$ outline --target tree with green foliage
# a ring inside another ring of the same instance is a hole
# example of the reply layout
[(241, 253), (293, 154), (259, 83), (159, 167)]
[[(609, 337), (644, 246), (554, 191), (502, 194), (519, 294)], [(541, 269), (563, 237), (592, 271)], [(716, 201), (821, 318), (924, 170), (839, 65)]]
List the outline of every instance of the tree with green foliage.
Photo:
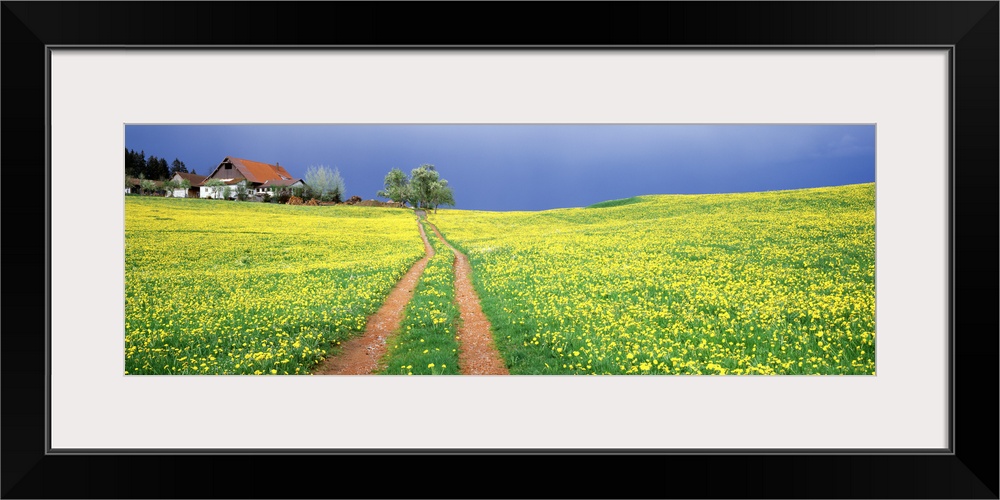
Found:
[(454, 206), (455, 202), (452, 188), (448, 186), (448, 180), (440, 179), (431, 184), (429, 203), (436, 214), (438, 206)]
[(432, 183), (438, 180), (439, 176), (433, 165), (424, 164), (412, 170), (410, 176), (411, 200), (416, 208), (426, 208), (430, 195)]
[(223, 187), (222, 195), (222, 199), (227, 200), (229, 200), (232, 196), (232, 190), (231, 186), (227, 185)]
[(146, 167), (145, 171), (146, 177), (150, 179), (163, 180), (169, 177), (169, 168), (165, 159), (158, 158), (151, 155), (146, 161)]
[(177, 158), (173, 161), (169, 170), (169, 176), (172, 177), (177, 173), (186, 173), (188, 172), (184, 163)]
[(147, 163), (143, 149), (134, 159), (139, 178), (140, 177), (144, 178), (148, 177)]
[(440, 177), (434, 165), (429, 164), (423, 164), (411, 171), (409, 184), (410, 188), (410, 194), (409, 198), (412, 204), (417, 208), (426, 208), (430, 206), (435, 183), (439, 181)]
[(137, 176), (138, 172), (135, 170), (133, 156), (135, 155), (134, 151), (127, 148), (125, 148), (124, 165), (124, 170), (126, 177), (126, 179)]
[(182, 179), (179, 183), (178, 187), (183, 189), (185, 192), (185, 196), (186, 198), (191, 187), (191, 183), (190, 180), (186, 179)]
[(129, 150), (125, 149), (125, 174), (132, 178), (138, 178), (146, 173), (146, 160), (144, 155), (144, 151), (137, 153), (133, 150)]
[(409, 178), (399, 169), (391, 169), (384, 179), (384, 189), (377, 192), (377, 196), (389, 199), (398, 203), (409, 203), (415, 208), (433, 208), (436, 212), (437, 206), (455, 206), (453, 189), (448, 185), (448, 181), (440, 178), (440, 174), (432, 164), (423, 164), (411, 171)]
[(159, 168), (158, 158), (152, 155), (146, 159), (146, 165), (143, 171), (146, 177), (150, 179), (157, 179), (158, 177), (156, 174)]
[(397, 203), (406, 203), (410, 197), (409, 188), (409, 180), (404, 172), (398, 168), (394, 168), (385, 176), (384, 183), (384, 189), (377, 192), (376, 196), (388, 199)]
[(209, 179), (204, 185), (210, 189), (210, 198), (219, 198), (222, 192), (222, 188), (225, 184), (224, 182), (218, 179)]
[(174, 196), (174, 190), (180, 187), (179, 183), (170, 179), (163, 182), (162, 187), (165, 192), (165, 196), (170, 197)]
[(154, 192), (156, 188), (155, 184), (152, 180), (146, 179), (142, 179), (140, 182), (140, 194), (150, 194)]

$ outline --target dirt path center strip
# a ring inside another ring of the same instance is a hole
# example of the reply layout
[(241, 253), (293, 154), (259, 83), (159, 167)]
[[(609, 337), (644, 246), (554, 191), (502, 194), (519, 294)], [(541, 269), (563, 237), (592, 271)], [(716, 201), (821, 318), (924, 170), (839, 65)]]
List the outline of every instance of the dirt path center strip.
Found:
[(405, 308), (413, 296), (420, 276), (434, 253), (422, 225), (418, 220), (417, 224), (424, 244), (425, 256), (414, 264), (388, 295), (384, 303), (377, 312), (368, 318), (364, 334), (342, 344), (342, 352), (338, 355), (327, 358), (313, 373), (319, 375), (353, 374), (358, 375), (370, 374), (380, 368), (379, 362), (387, 350), (387, 339), (391, 337), (401, 325)]
[(459, 346), (459, 367), (462, 375), (505, 375), (510, 373), (496, 348), (491, 333), (491, 325), (482, 310), (479, 298), (471, 282), (472, 269), (467, 257), (452, 246), (445, 240), (436, 226), (430, 225), (440, 240), (451, 249), (455, 256), (455, 295), (461, 318), (461, 323), (458, 328)]

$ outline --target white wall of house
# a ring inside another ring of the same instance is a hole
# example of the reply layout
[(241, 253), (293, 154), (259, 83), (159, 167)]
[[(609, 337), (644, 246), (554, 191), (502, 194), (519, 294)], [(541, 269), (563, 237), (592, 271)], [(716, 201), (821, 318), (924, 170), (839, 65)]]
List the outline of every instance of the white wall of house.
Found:
[[(199, 186), (199, 198), (210, 198), (219, 199), (223, 196), (221, 193), (225, 186), (218, 187), (218, 189), (204, 186)], [(260, 188), (248, 187), (247, 194), (251, 197), (265, 194), (272, 194), (270, 187)], [(236, 199), (236, 185), (229, 185), (231, 191), (230, 196), (231, 199)], [(290, 188), (305, 187), (304, 182), (300, 181), (285, 187)], [(177, 194), (176, 197), (185, 197), (185, 194)], [(174, 193), (182, 193), (184, 190), (178, 190)]]
[(173, 190), (172, 196), (178, 198), (186, 198), (187, 196), (187, 190), (183, 189), (177, 189)]
[[(220, 186), (216, 188), (203, 186), (200, 186), (200, 198), (206, 198), (221, 199), (223, 191), (225, 190), (226, 186)], [(230, 185), (230, 194), (229, 199), (236, 199), (236, 186)]]

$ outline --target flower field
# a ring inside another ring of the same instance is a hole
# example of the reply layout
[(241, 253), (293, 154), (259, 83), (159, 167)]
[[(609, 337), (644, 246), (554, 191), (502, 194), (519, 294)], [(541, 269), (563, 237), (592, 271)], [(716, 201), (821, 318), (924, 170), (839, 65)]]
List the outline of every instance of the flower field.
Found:
[(411, 211), (353, 206), (317, 207), (225, 202), (213, 200), (125, 197), (125, 369), (127, 374), (305, 374), (341, 341), (364, 329), (366, 318), (375, 311), (398, 280), (425, 252)]
[(875, 374), (875, 234), (874, 183), (837, 187), (741, 194), (645, 196), (599, 204), (592, 207), (531, 212), (481, 212), (443, 209), (428, 216), (450, 242), (468, 255), (474, 269), (473, 280), (500, 351), (513, 374)]
[(435, 253), (422, 274), (412, 298), (405, 311), (399, 334), (389, 346), (384, 373), (398, 375), (459, 374), (455, 323), (460, 314), (455, 304), (453, 253), (425, 226), (425, 230)]

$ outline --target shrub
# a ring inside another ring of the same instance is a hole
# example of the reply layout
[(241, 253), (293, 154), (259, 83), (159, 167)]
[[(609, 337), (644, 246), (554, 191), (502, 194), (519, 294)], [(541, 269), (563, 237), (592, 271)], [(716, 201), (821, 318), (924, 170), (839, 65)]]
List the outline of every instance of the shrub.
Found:
[(235, 192), (236, 198), (240, 201), (244, 201), (248, 198), (249, 194), (249, 190), (246, 181), (241, 181), (236, 185)]
[(341, 202), (346, 190), (344, 181), (337, 168), (331, 169), (322, 165), (317, 166), (311, 166), (307, 169), (305, 177), (305, 182), (313, 192), (310, 197), (315, 197), (325, 201)]
[(295, 196), (291, 196), (287, 203), (290, 205), (303, 205), (303, 201), (302, 198)]
[(154, 182), (150, 180), (144, 179), (140, 181), (140, 194), (151, 194), (155, 191), (156, 187)]

